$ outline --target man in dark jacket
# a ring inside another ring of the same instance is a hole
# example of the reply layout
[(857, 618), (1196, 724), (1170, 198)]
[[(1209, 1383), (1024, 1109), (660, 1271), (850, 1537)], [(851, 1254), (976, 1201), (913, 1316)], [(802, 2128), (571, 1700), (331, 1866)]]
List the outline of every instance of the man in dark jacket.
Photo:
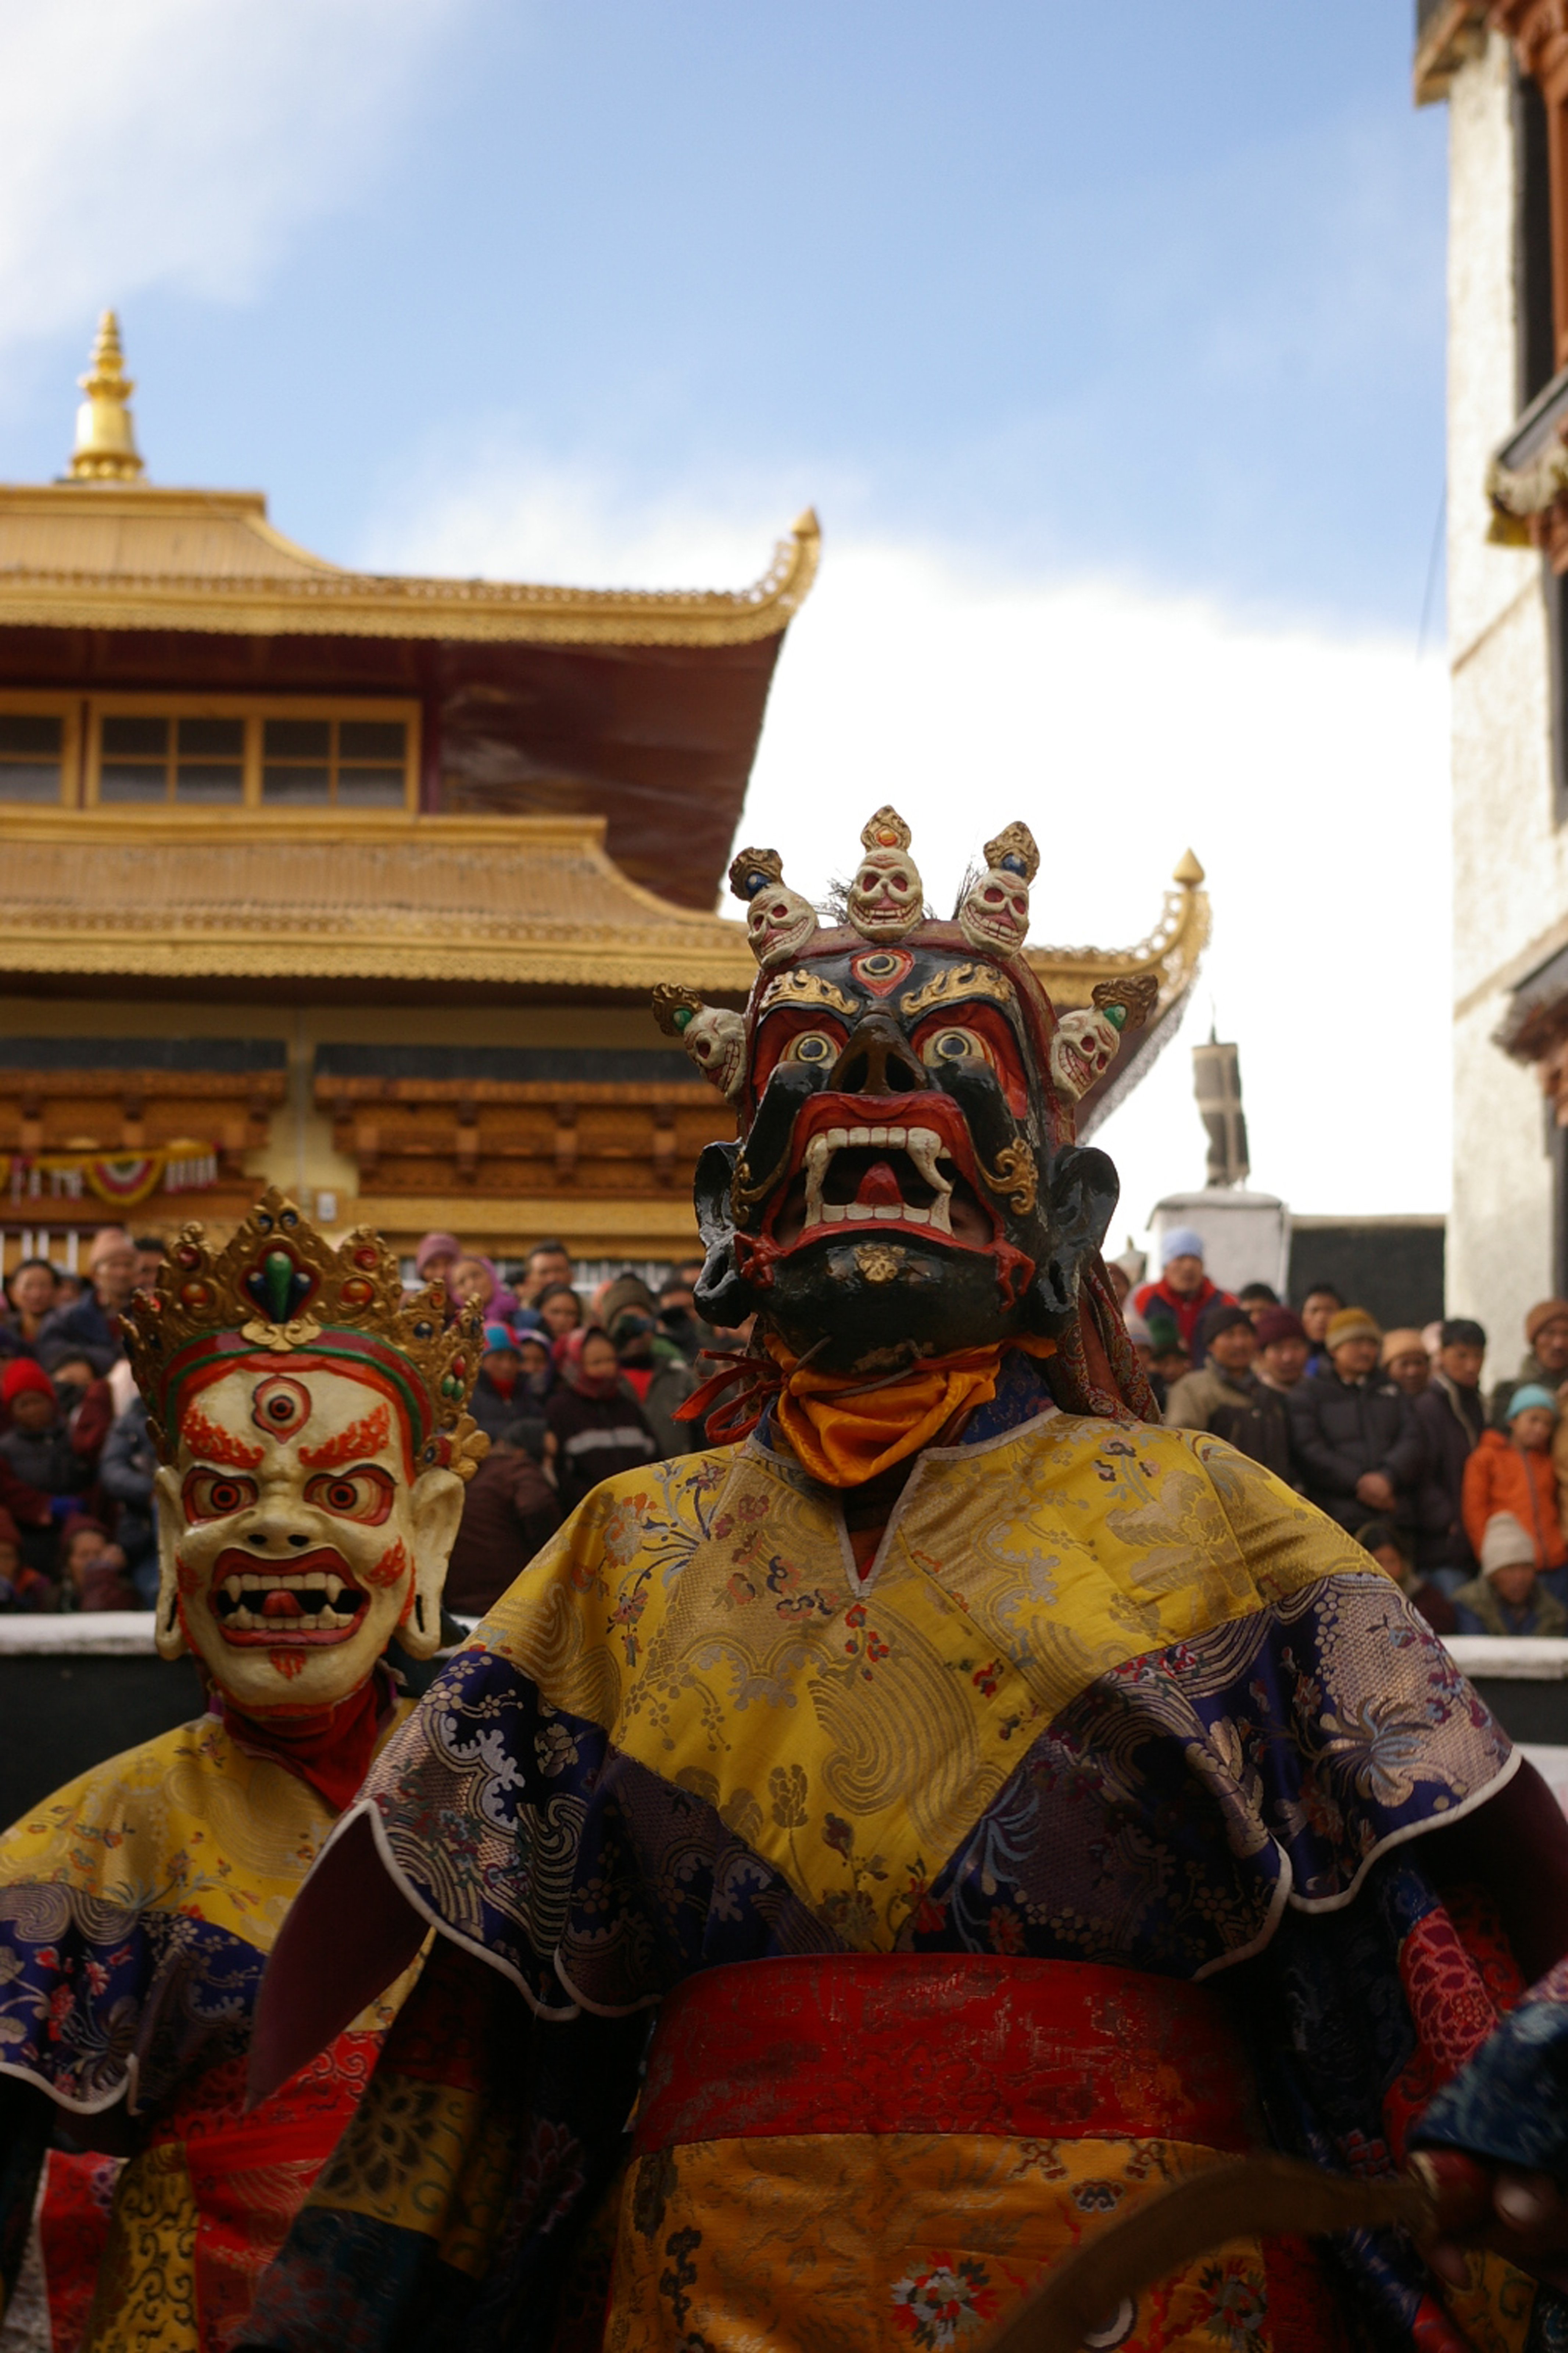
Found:
[(1244, 1402), (1221, 1401), (1207, 1423), (1211, 1431), (1265, 1466), (1289, 1486), (1299, 1486), (1300, 1478), (1290, 1449), (1289, 1397), (1301, 1380), (1309, 1345), (1301, 1324), (1289, 1309), (1278, 1305), (1265, 1309), (1253, 1323), (1258, 1352), (1240, 1385), (1246, 1394)]
[(1377, 1372), (1382, 1333), (1368, 1313), (1352, 1306), (1333, 1316), (1324, 1335), (1330, 1365), (1314, 1378), (1302, 1381), (1289, 1399), (1292, 1452), (1308, 1498), (1350, 1532), (1375, 1514), (1393, 1516), (1405, 1527), (1415, 1523), (1417, 1490), (1426, 1457), (1410, 1399)]
[(519, 1424), (504, 1426), (465, 1490), (461, 1521), (449, 1562), (445, 1595), (446, 1606), (466, 1615), (481, 1616), (518, 1577), (553, 1534), (563, 1517), (558, 1497), (529, 1450), (528, 1437)]
[(38, 1356), (50, 1372), (68, 1359), (83, 1358), (98, 1375), (106, 1375), (123, 1352), (120, 1328), (121, 1313), (128, 1308), (140, 1275), (136, 1246), (123, 1228), (105, 1227), (95, 1236), (89, 1258), (90, 1291), (84, 1298), (51, 1315), (38, 1335)]
[(1465, 1464), (1486, 1427), (1486, 1410), (1479, 1387), (1487, 1335), (1478, 1322), (1452, 1318), (1442, 1324), (1436, 1363), (1428, 1387), (1414, 1402), (1415, 1417), (1426, 1445), (1426, 1463), (1418, 1494), (1415, 1538), (1415, 1566), (1419, 1576), (1433, 1581), (1449, 1597), (1475, 1575), (1478, 1565), (1462, 1520), (1462, 1495)]

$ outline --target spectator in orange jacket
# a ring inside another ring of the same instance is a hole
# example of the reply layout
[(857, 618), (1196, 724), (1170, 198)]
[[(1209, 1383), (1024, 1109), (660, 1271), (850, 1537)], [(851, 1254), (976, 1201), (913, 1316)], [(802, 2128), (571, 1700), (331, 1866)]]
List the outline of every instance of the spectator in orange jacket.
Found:
[(1510, 1514), (1531, 1537), (1538, 1573), (1559, 1599), (1567, 1579), (1548, 1574), (1563, 1569), (1568, 1556), (1562, 1525), (1551, 1446), (1558, 1417), (1556, 1402), (1546, 1388), (1532, 1383), (1516, 1388), (1506, 1407), (1508, 1430), (1487, 1429), (1464, 1466), (1461, 1516), (1478, 1558), (1489, 1522), (1496, 1514)]

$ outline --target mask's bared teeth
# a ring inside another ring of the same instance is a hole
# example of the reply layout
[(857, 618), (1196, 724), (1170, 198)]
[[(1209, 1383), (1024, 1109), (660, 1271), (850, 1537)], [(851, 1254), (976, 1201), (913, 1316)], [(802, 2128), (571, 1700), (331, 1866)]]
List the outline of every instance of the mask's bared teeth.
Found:
[(244, 1588), (240, 1576), (237, 1574), (231, 1574), (225, 1581), (223, 1589), (232, 1603), (237, 1607), (240, 1604)]
[(936, 1131), (921, 1126), (909, 1129), (905, 1146), (921, 1179), (931, 1187), (935, 1198), (930, 1207), (930, 1223), (940, 1230), (951, 1232), (950, 1203), (952, 1187), (951, 1180), (942, 1173), (937, 1163), (944, 1146), (942, 1138)]
[(324, 1579), (324, 1588), (330, 1603), (334, 1604), (342, 1589), (342, 1579), (334, 1573), (329, 1573)]
[(835, 1148), (827, 1135), (814, 1137), (808, 1145), (805, 1173), (806, 1188), (805, 1227), (808, 1229), (825, 1221), (823, 1189)]
[(826, 1223), (842, 1223), (851, 1213), (848, 1205), (823, 1203), (820, 1213), (822, 1221)]

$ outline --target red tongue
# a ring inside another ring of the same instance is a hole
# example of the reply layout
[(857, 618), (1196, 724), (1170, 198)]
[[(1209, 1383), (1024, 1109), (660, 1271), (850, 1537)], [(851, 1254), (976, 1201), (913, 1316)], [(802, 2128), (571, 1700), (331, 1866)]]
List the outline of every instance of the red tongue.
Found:
[(266, 1618), (297, 1617), (302, 1615), (296, 1592), (286, 1588), (272, 1588), (263, 1598), (261, 1614)]
[(857, 1205), (873, 1207), (880, 1205), (902, 1206), (902, 1196), (897, 1177), (887, 1161), (879, 1161), (872, 1164), (862, 1177), (856, 1198)]

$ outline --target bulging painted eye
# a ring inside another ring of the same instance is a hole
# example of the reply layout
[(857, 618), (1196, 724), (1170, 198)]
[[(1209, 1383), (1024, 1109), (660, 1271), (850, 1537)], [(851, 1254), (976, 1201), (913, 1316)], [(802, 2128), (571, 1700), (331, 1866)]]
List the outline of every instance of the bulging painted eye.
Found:
[(376, 1466), (360, 1466), (342, 1472), (321, 1473), (309, 1480), (305, 1491), (305, 1501), (335, 1516), (368, 1525), (380, 1525), (389, 1515), (395, 1486), (389, 1473)]
[(226, 1517), (249, 1507), (257, 1499), (258, 1489), (253, 1480), (221, 1472), (196, 1470), (188, 1476), (184, 1486), (182, 1499), (186, 1517), (192, 1522)]
[(781, 1059), (823, 1067), (837, 1060), (839, 1050), (839, 1041), (830, 1034), (823, 1031), (805, 1031), (791, 1039)]
[(988, 1062), (991, 1059), (985, 1042), (973, 1031), (962, 1028), (949, 1028), (936, 1031), (922, 1041), (921, 1051), (925, 1065), (934, 1068), (974, 1060)]

